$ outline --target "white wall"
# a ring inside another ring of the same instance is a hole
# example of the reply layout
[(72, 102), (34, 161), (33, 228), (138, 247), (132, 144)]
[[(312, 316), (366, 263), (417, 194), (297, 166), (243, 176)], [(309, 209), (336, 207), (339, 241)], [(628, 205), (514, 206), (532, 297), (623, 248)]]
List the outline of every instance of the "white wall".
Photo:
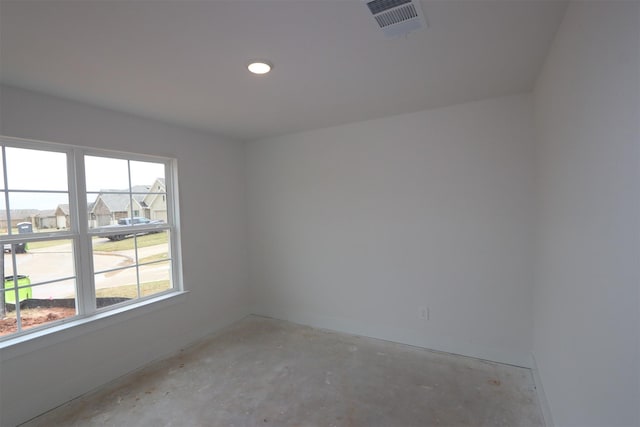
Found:
[(140, 310), (137, 316), (130, 318), (131, 313), (77, 328), (71, 333), (64, 333), (65, 342), (50, 346), (51, 336), (0, 351), (0, 425), (15, 425), (110, 380), (169, 353), (244, 316), (249, 313), (245, 241), (244, 156), (242, 144), (145, 119), (8, 87), (0, 87), (0, 134), (87, 146), (175, 157), (178, 161), (185, 287), (191, 293), (172, 304), (161, 304), (161, 308), (155, 311)]
[[(247, 145), (249, 209), (250, 265), (254, 312), (292, 321), (521, 365), (530, 364), (531, 318), (531, 283), (530, 256), (533, 161), (532, 103), (529, 96), (521, 95), (426, 111), (253, 142)], [(419, 306), (429, 306), (431, 320), (427, 322), (418, 319)]]
[(534, 317), (534, 354), (554, 421), (557, 426), (640, 426), (640, 341), (639, 297), (640, 271), (640, 17), (639, 2), (602, 2), (577, 2), (570, 5), (535, 89), (535, 114), (539, 139), (537, 174), (539, 217)]

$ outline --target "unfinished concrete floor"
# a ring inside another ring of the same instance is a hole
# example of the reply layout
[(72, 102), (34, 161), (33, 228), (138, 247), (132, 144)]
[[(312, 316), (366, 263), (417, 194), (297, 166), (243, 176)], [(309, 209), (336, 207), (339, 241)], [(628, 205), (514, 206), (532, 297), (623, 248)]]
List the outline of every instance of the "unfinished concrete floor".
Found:
[(539, 426), (543, 423), (529, 370), (372, 339), (315, 329), (281, 321), (251, 316), (237, 323), (218, 334), (165, 360), (117, 380), (95, 392), (75, 400), (31, 421), (28, 426), (220, 426), (226, 427), (273, 426), (376, 426), (393, 427), (416, 426)]

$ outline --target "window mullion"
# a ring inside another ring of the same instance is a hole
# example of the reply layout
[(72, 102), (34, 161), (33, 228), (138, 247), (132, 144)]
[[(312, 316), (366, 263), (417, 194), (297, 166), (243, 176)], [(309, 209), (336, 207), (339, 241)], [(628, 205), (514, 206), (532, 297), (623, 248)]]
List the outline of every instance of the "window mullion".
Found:
[(74, 238), (76, 273), (78, 313), (84, 315), (95, 312), (95, 290), (93, 272), (93, 264), (91, 242), (88, 233), (88, 223), (86, 187), (84, 160), (84, 155), (81, 150), (75, 149), (70, 157), (70, 201), (76, 214), (72, 226), (75, 237)]

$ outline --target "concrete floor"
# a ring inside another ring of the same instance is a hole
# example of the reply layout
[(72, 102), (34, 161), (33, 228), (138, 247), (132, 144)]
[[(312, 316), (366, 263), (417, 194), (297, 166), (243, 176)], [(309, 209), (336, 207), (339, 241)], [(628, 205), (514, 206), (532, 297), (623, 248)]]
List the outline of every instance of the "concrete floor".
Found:
[(260, 426), (512, 426), (542, 426), (543, 422), (529, 370), (372, 339), (319, 330), (282, 321), (252, 316), (176, 355), (116, 381), (95, 392), (66, 404), (29, 422), (28, 426), (209, 426), (239, 427)]

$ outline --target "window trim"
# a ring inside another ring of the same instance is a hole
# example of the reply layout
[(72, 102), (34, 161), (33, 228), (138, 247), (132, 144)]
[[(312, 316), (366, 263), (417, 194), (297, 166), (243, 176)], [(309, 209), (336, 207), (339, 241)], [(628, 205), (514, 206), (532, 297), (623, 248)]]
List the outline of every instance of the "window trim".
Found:
[[(70, 219), (70, 230), (36, 233), (27, 237), (23, 234), (2, 235), (2, 244), (29, 241), (58, 240), (72, 240), (76, 285), (76, 315), (8, 335), (0, 338), (0, 349), (4, 349), (13, 345), (59, 332), (72, 327), (144, 307), (185, 293), (183, 281), (179, 203), (177, 158), (94, 148), (60, 143), (19, 138), (0, 135), (0, 146), (46, 151), (60, 152), (66, 154)], [(150, 227), (168, 231), (170, 238), (171, 270), (172, 288), (150, 295), (137, 298), (100, 308), (96, 306), (92, 238), (99, 233), (100, 228), (89, 228), (89, 216), (86, 208), (81, 210), (79, 206), (87, 206), (86, 178), (84, 164), (85, 156), (96, 156), (135, 161), (164, 163), (166, 194), (172, 196), (167, 198), (167, 223), (161, 227)], [(7, 207), (9, 221), (11, 207)], [(3, 191), (9, 189), (6, 182)]]

